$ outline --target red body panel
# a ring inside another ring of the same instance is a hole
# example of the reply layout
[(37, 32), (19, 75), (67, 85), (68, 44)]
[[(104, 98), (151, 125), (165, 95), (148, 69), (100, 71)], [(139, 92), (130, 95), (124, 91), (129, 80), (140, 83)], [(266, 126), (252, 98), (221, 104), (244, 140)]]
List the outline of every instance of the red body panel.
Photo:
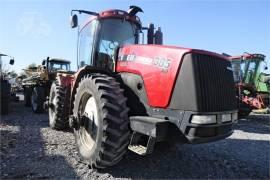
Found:
[(190, 52), (195, 52), (203, 54), (207, 54), (221, 57), (225, 60), (228, 60), (225, 57), (217, 54), (201, 50), (197, 50), (185, 48), (180, 48), (171, 46), (149, 45), (131, 45), (123, 47), (119, 51), (119, 58), (116, 67), (116, 72), (128, 72), (140, 75), (143, 79), (148, 99), (148, 104), (153, 107), (166, 108), (169, 104), (170, 100), (178, 73), (181, 66), (183, 55)]
[(62, 73), (58, 73), (56, 78), (57, 78), (61, 86), (67, 87), (70, 88), (72, 83), (74, 80), (74, 76), (71, 74)]

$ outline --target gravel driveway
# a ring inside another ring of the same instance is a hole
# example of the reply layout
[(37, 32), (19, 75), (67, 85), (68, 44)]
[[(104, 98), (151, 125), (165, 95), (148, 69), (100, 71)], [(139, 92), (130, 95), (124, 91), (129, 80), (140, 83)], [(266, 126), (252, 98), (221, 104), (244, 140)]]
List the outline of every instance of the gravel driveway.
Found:
[(175, 149), (169, 149), (165, 147), (156, 149), (153, 154), (146, 157), (141, 157), (129, 151), (125, 157), (118, 165), (108, 169), (96, 171), (88, 168), (80, 159), (77, 153), (72, 132), (60, 132), (48, 128), (48, 116), (46, 113), (39, 115), (33, 114), (30, 108), (27, 108), (21, 103), (12, 103), (11, 113), (7, 116), (1, 116), (0, 128), (1, 130), (1, 165), (0, 169), (1, 173), (1, 179), (9, 178), (11, 179), (22, 178), (27, 179), (31, 178), (68, 179), (83, 178), (87, 179), (140, 178), (209, 178), (257, 178), (270, 179), (270, 116), (251, 116), (247, 119), (241, 119), (236, 127), (233, 135), (225, 140), (207, 144), (193, 145), (177, 145)]

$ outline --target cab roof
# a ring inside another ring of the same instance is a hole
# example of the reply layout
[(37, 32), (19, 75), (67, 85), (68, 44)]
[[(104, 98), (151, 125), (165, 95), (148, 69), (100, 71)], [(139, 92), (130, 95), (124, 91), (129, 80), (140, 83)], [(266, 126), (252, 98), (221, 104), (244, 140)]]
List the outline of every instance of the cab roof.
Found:
[(134, 22), (136, 24), (140, 26), (142, 26), (141, 22), (139, 17), (135, 15), (136, 16), (133, 16), (129, 15), (127, 11), (116, 9), (110, 9), (108, 10), (107, 10), (99, 12), (97, 16), (90, 16), (83, 24), (81, 28), (82, 29), (89, 23), (94, 20), (97, 19), (97, 20), (102, 19), (110, 18), (123, 19)]
[(230, 60), (248, 60), (252, 59), (259, 60), (263, 60), (265, 59), (265, 55), (261, 54), (245, 54), (241, 55), (233, 56), (229, 57)]
[(59, 58), (52, 58), (48, 61), (50, 62), (63, 63), (70, 63), (68, 64), (72, 63), (68, 60)]

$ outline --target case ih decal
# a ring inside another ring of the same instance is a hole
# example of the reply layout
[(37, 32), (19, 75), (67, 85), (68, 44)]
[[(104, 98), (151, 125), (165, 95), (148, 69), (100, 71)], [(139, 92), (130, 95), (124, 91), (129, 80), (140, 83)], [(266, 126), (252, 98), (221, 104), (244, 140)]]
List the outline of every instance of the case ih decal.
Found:
[(170, 67), (170, 65), (171, 61), (169, 59), (160, 57), (156, 57), (155, 59), (154, 57), (153, 64), (153, 65), (157, 66), (163, 69), (161, 70), (167, 72), (169, 67)]
[(123, 62), (132, 62), (142, 64), (149, 65), (153, 65), (161, 69), (162, 72), (167, 72), (170, 66), (171, 62), (171, 60), (170, 60), (165, 57), (158, 57), (152, 58), (140, 56), (136, 56), (135, 54), (130, 54), (124, 55), (126, 54), (120, 54), (119, 57), (119, 65), (122, 66), (126, 66), (127, 64)]

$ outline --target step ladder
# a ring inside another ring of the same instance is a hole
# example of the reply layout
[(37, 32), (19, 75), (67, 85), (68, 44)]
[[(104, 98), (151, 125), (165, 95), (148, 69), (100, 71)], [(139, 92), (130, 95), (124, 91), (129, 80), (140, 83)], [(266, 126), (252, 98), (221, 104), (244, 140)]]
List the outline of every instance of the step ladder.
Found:
[[(152, 117), (144, 116), (132, 116), (134, 117), (130, 117), (130, 125), (133, 132), (130, 143), (128, 147), (128, 149), (140, 155), (145, 155), (150, 154), (153, 152), (155, 143), (164, 139), (166, 136), (169, 122), (166, 120), (161, 119)], [(140, 140), (145, 136), (147, 137), (147, 141), (146, 145), (141, 145)]]

